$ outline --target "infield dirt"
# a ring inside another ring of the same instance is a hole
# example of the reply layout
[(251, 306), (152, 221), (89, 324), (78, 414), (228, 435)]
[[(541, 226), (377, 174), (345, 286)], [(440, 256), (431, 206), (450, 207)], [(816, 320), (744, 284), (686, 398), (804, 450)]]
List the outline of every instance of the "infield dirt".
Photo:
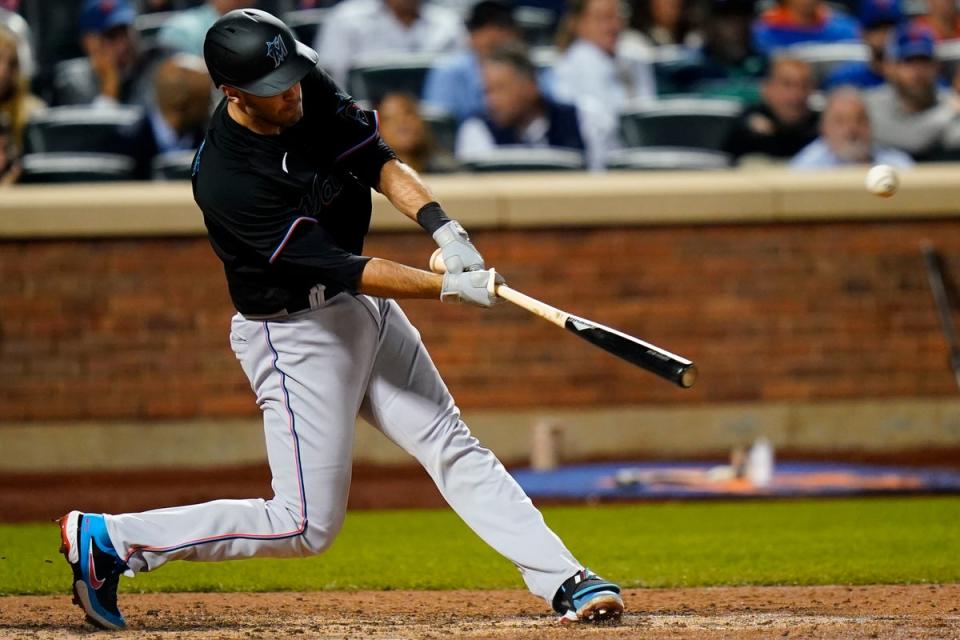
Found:
[[(539, 600), (523, 591), (454, 591), (336, 592), (237, 594), (133, 594), (121, 596), (130, 629), (120, 634), (98, 633), (97, 638), (202, 639), (227, 638), (362, 638), (366, 640), (392, 639), (489, 638), (500, 639), (643, 638), (647, 639), (862, 638), (960, 638), (960, 585), (913, 585), (909, 586), (746, 587), (628, 590), (624, 595), (629, 612), (617, 626), (559, 625)], [(0, 597), (0, 637), (30, 640), (88, 636), (94, 632), (67, 596)]]

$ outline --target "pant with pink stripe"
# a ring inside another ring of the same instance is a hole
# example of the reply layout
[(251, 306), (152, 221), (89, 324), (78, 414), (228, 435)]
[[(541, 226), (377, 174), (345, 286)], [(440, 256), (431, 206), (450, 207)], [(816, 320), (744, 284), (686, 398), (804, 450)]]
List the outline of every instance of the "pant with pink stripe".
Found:
[(340, 294), (318, 308), (280, 321), (254, 322), (237, 315), (232, 322), (231, 343), (263, 411), (267, 454), (273, 477), (273, 499), (219, 500), (202, 504), (106, 517), (111, 541), (134, 571), (150, 571), (173, 559), (211, 561), (255, 557), (293, 557), (320, 553), (332, 543), (343, 523), (350, 482), (355, 419), (360, 414), (423, 465), (453, 509), (486, 542), (518, 567), (531, 592), (550, 601), (562, 582), (582, 567), (545, 523), (542, 516), (493, 454), (470, 434), (416, 331), (393, 300)]

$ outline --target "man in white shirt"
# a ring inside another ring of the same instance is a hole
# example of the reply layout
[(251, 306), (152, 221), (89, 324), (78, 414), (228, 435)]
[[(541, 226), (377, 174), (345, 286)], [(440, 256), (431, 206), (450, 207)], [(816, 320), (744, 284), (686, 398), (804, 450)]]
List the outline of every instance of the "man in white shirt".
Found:
[(583, 153), (587, 166), (595, 170), (602, 170), (614, 136), (603, 115), (596, 115), (583, 108), (555, 102), (543, 95), (538, 85), (536, 68), (521, 47), (511, 46), (499, 49), (483, 60), (481, 67), (486, 109), (484, 114), (467, 119), (458, 130), (455, 152), (458, 159), (464, 161), (478, 158), (498, 147), (523, 147), (570, 149)]
[(417, 0), (346, 0), (334, 8), (318, 33), (313, 47), (320, 56), (320, 63), (340, 86), (346, 86), (349, 69), (363, 57), (394, 53), (444, 53), (454, 51), (466, 45), (466, 35), (462, 19), (454, 10)]
[(823, 169), (860, 164), (885, 164), (900, 168), (909, 168), (914, 164), (909, 155), (899, 150), (874, 144), (870, 120), (864, 103), (855, 87), (846, 86), (836, 90), (830, 94), (821, 119), (821, 135), (797, 154), (790, 163), (791, 168), (804, 170), (809, 169)]

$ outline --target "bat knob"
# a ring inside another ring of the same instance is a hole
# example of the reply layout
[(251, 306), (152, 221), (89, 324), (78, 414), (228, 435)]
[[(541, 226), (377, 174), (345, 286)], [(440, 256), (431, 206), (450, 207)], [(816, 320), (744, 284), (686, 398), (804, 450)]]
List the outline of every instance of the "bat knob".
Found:
[(696, 364), (692, 364), (683, 371), (680, 377), (680, 383), (683, 388), (691, 388), (695, 383), (699, 374)]

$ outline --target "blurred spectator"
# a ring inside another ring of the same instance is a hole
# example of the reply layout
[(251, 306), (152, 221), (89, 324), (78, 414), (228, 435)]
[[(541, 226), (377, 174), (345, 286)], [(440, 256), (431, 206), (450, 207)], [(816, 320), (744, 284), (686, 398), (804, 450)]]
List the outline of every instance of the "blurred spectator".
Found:
[(13, 137), (8, 122), (8, 118), (6, 114), (0, 113), (0, 187), (9, 185), (15, 183), (18, 179), (21, 172), (21, 168), (18, 162), (18, 153), (14, 147), (13, 142)]
[(460, 121), (483, 111), (483, 90), (480, 68), (480, 60), (508, 43), (520, 41), (520, 34), (514, 21), (512, 7), (501, 0), (481, 0), (472, 9), (465, 23), (469, 36), (469, 49), (443, 58), (429, 72), (425, 82), (423, 99), (426, 104), (443, 110), (453, 115)]
[(35, 71), (34, 59), (32, 47), (32, 36), (30, 28), (27, 22), (22, 16), (7, 9), (0, 8), (0, 28), (4, 28), (14, 34), (16, 39), (20, 72), (29, 79)]
[(783, 48), (802, 43), (826, 43), (859, 41), (859, 27), (855, 19), (830, 7), (821, 0), (779, 0), (777, 5), (764, 12), (755, 22), (753, 28), (753, 39), (756, 50), (762, 54), (768, 56)]
[(254, 4), (254, 0), (207, 0), (207, 2), (195, 7), (181, 11), (169, 19), (160, 30), (157, 37), (159, 45), (173, 52), (181, 52), (199, 56), (203, 56), (203, 43), (207, 30), (222, 15), (230, 11), (249, 7)]
[(4, 28), (0, 27), (0, 115), (3, 119), (9, 146), (16, 157), (23, 151), (23, 136), (25, 125), (31, 116), (45, 107), (42, 101), (30, 93), (28, 79), (21, 71), (19, 63), (18, 42), (16, 35)]
[(630, 24), (631, 28), (641, 35), (649, 46), (676, 45), (698, 48), (702, 45), (703, 39), (701, 32), (692, 19), (695, 14), (694, 3), (689, 0), (634, 0), (631, 4), (632, 8)]
[(824, 83), (825, 88), (829, 89), (845, 85), (849, 85), (861, 88), (870, 88), (882, 85), (885, 81), (885, 57), (891, 35), (903, 18), (899, 0), (861, 0), (860, 5), (859, 17), (862, 27), (862, 39), (869, 49), (869, 62), (852, 62), (841, 65), (830, 73)]
[(821, 119), (820, 137), (799, 152), (789, 164), (794, 169), (825, 169), (848, 165), (863, 164), (886, 164), (899, 168), (907, 168), (913, 165), (913, 160), (905, 153), (895, 149), (874, 144), (871, 125), (865, 105), (857, 89), (847, 86), (836, 90), (830, 94)]
[(204, 136), (211, 108), (212, 85), (202, 58), (186, 54), (178, 54), (169, 58), (158, 66), (153, 78), (155, 100), (149, 107), (141, 120), (135, 124), (130, 134), (130, 154), (135, 160), (135, 174), (137, 178), (146, 180), (151, 178), (151, 163), (154, 157), (163, 153), (197, 149)]
[(350, 68), (363, 56), (399, 52), (444, 53), (456, 50), (465, 44), (466, 38), (461, 18), (451, 9), (418, 0), (345, 0), (333, 9), (318, 33), (314, 45), (319, 54), (321, 64), (341, 86), (345, 86)]
[(384, 96), (378, 107), (381, 137), (397, 154), (401, 160), (419, 172), (433, 173), (453, 171), (456, 167), (454, 160), (449, 154), (438, 148), (429, 129), (420, 115), (417, 100), (408, 94), (395, 93)]
[(818, 136), (818, 116), (811, 110), (809, 102), (814, 89), (813, 75), (810, 65), (803, 61), (787, 58), (773, 59), (761, 92), (761, 103), (747, 108), (737, 121), (724, 146), (724, 150), (738, 159), (751, 154), (757, 154), (775, 159), (789, 159)]
[(754, 2), (750, 0), (720, 0), (710, 3), (703, 30), (704, 41), (696, 63), (673, 75), (681, 91), (697, 93), (704, 96), (717, 96), (734, 97), (748, 103), (759, 100), (759, 83), (766, 66), (766, 60), (753, 50), (750, 35), (751, 24), (754, 17)]
[(614, 116), (623, 110), (629, 100), (641, 98), (652, 98), (656, 96), (655, 82), (650, 59), (640, 51), (624, 44), (622, 39), (625, 23), (622, 6), (619, 0), (570, 0), (568, 12), (558, 34), (558, 48), (563, 52), (554, 65), (554, 97), (558, 100), (580, 105), (585, 99), (601, 106)]
[(482, 116), (470, 118), (458, 129), (455, 152), (458, 159), (476, 157), (499, 146), (553, 147), (571, 149), (583, 152), (590, 168), (603, 169), (607, 151), (608, 132), (596, 127), (601, 120), (571, 105), (555, 102), (544, 95), (538, 86), (536, 69), (521, 47), (508, 47), (495, 52), (482, 62), (482, 74), (485, 93), (486, 113)]
[(956, 0), (926, 0), (927, 11), (926, 15), (915, 18), (911, 24), (916, 27), (929, 29), (932, 33), (935, 40), (940, 41), (960, 38), (960, 11), (958, 11)]
[(153, 58), (140, 51), (133, 24), (136, 14), (128, 0), (84, 0), (80, 15), (81, 44), (88, 59), (70, 68), (68, 72), (58, 78), (56, 102), (60, 104), (114, 104), (118, 103), (146, 105), (150, 98), (150, 70), (153, 65)]
[(898, 30), (890, 48), (887, 84), (868, 93), (865, 98), (877, 141), (907, 151), (917, 160), (944, 147), (957, 146), (960, 124), (956, 97), (938, 87), (938, 64), (934, 57), (935, 45), (931, 32), (924, 28), (911, 25)]

